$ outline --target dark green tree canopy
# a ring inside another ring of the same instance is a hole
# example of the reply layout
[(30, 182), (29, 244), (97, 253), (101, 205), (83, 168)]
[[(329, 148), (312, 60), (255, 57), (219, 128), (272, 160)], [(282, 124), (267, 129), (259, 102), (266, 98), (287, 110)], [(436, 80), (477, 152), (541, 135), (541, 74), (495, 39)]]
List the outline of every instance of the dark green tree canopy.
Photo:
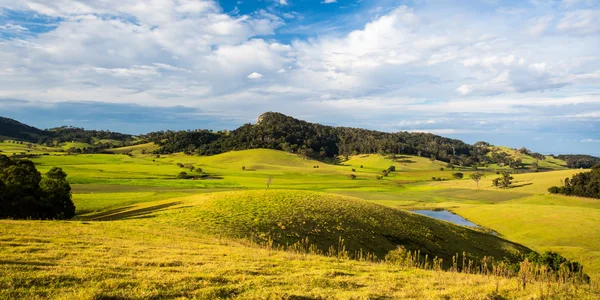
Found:
[(10, 160), (6, 156), (0, 155), (0, 218), (27, 219), (68, 219), (73, 217), (75, 213), (75, 207), (71, 198), (71, 188), (66, 179), (67, 175), (61, 168), (53, 168), (48, 172), (46, 177), (42, 178), (41, 174), (37, 170), (32, 162), (28, 160)]
[(549, 193), (560, 194), (578, 196), (583, 197), (596, 198), (600, 199), (600, 164), (596, 164), (598, 165), (593, 166), (591, 171), (587, 172), (583, 172), (575, 175), (571, 178), (565, 178), (563, 187), (554, 186), (548, 189)]

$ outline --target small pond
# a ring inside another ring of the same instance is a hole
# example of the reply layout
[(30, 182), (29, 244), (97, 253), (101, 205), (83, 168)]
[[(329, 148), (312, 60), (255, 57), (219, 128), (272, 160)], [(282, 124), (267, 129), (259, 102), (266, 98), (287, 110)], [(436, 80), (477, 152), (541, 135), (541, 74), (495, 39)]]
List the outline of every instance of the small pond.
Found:
[(475, 227), (479, 228), (480, 226), (467, 220), (460, 216), (449, 211), (445, 210), (433, 211), (435, 210), (412, 210), (412, 212), (423, 215), (433, 218), (450, 222), (458, 225), (470, 227)]

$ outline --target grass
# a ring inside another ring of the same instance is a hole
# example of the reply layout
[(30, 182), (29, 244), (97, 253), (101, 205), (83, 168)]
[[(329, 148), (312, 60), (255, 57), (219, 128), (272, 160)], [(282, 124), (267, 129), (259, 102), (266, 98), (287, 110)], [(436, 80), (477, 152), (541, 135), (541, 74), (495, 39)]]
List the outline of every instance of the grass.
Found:
[(103, 222), (0, 221), (0, 299), (171, 299), (175, 298), (218, 299), (382, 299), (390, 298), (409, 299), (495, 299), (540, 298), (551, 293), (559, 299), (568, 296), (580, 299), (595, 299), (598, 295), (591, 288), (581, 287), (575, 290), (548, 284), (529, 285), (523, 290), (518, 280), (499, 277), (409, 269), (387, 264), (338, 259), (316, 255), (274, 251), (250, 245), (242, 241), (207, 236), (152, 219)]
[(600, 216), (600, 201), (572, 197), (545, 195), (535, 195), (530, 197), (509, 201), (495, 205), (479, 205), (452, 209), (456, 212), (474, 222), (483, 226), (494, 229), (508, 239), (526, 245), (537, 251), (555, 251), (571, 259), (579, 261), (587, 268), (587, 272), (596, 280), (600, 279), (600, 228), (599, 224)]
[(407, 212), (390, 208), (354, 198), (314, 192), (277, 190), (279, 191), (252, 191), (215, 193), (172, 200), (171, 203), (177, 203), (177, 208), (154, 216), (198, 231), (240, 238), (252, 238), (264, 243), (271, 238), (276, 245), (293, 245), (306, 237), (323, 252), (327, 252), (330, 247), (336, 247), (342, 238), (347, 250), (353, 253), (361, 251), (373, 253), (382, 259), (388, 251), (396, 249), (398, 245), (403, 245), (410, 250), (419, 251), (424, 255), (428, 254), (430, 258), (437, 256), (449, 264), (453, 255), (467, 251), (475, 260), (484, 256), (493, 256), (501, 260), (505, 258), (514, 261), (529, 250), (523, 247), (497, 238), (493, 236)]
[[(30, 151), (39, 154), (49, 151), (51, 155), (31, 158), (42, 173), (55, 166), (64, 168), (72, 185), (79, 222), (0, 221), (0, 249), (0, 298), (119, 298), (177, 298), (194, 297), (281, 298), (297, 296), (312, 298), (374, 298), (385, 295), (400, 298), (479, 298), (483, 295), (494, 295), (496, 281), (501, 282), (498, 295), (507, 298), (539, 298), (544, 294), (538, 289), (519, 290), (516, 280), (418, 270), (407, 270), (386, 265), (267, 250), (248, 244), (247, 239), (262, 241), (273, 239), (281, 244), (292, 243), (305, 236), (325, 251), (342, 236), (349, 250), (364, 248), (379, 255), (403, 243), (443, 257), (466, 250), (479, 256), (488, 250), (501, 257), (519, 247), (488, 235), (398, 210), (442, 208), (449, 209), (474, 222), (499, 233), (502, 237), (537, 251), (552, 250), (583, 263), (593, 280), (600, 280), (599, 205), (597, 200), (548, 195), (547, 188), (582, 170), (560, 170), (549, 172), (515, 174), (515, 188), (504, 190), (491, 187), (491, 180), (499, 175), (487, 172), (478, 189), (468, 176), (472, 170), (462, 169), (440, 171), (444, 163), (414, 156), (398, 157), (394, 160), (378, 155), (357, 155), (337, 165), (304, 159), (285, 152), (262, 149), (236, 151), (214, 156), (200, 157), (181, 154), (161, 155), (141, 154), (154, 146), (148, 144), (112, 149), (116, 152), (132, 154), (54, 155), (57, 149), (0, 143), (0, 150), (6, 153)], [(188, 169), (192, 166), (219, 180), (175, 180), (180, 171), (196, 174)], [(375, 178), (392, 164), (398, 170), (380, 180)], [(451, 180), (453, 172), (465, 173), (465, 180)], [(273, 177), (270, 191), (264, 191), (267, 177)], [(431, 177), (442, 177), (448, 181), (431, 181)], [(584, 293), (580, 298), (595, 298)]]

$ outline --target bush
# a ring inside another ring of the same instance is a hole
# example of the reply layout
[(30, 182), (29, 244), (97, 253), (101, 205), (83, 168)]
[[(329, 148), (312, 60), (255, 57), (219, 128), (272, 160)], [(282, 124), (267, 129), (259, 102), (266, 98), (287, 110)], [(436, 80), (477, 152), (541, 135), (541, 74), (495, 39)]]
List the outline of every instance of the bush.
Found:
[(188, 179), (189, 177), (187, 173), (185, 172), (180, 172), (177, 177), (179, 179)]
[(376, 179), (379, 180), (383, 179), (383, 176), (377, 175), (376, 174)]
[(360, 168), (363, 168), (363, 165), (361, 165)]
[(453, 178), (458, 179), (462, 179), (464, 176), (464, 174), (459, 172), (452, 174)]
[(177, 163), (177, 167), (178, 165), (181, 169), (182, 168), (185, 166), (181, 163)]
[(71, 188), (66, 179), (67, 175), (61, 168), (53, 168), (48, 172), (46, 177), (42, 178), (41, 174), (37, 170), (32, 162), (28, 160), (12, 160), (5, 156), (0, 155), (0, 218), (29, 219), (67, 219), (72, 218), (75, 214), (75, 207), (72, 201), (71, 194)]
[(350, 173), (349, 178), (353, 180), (356, 179), (356, 175), (352, 174), (351, 175)]
[(353, 172), (355, 172), (357, 170), (353, 168), (352, 171)]
[(246, 169), (246, 167), (244, 166), (242, 166), (242, 171), (245, 171)]
[(390, 172), (395, 172), (396, 170), (395, 166), (393, 165), (389, 167), (388, 170)]

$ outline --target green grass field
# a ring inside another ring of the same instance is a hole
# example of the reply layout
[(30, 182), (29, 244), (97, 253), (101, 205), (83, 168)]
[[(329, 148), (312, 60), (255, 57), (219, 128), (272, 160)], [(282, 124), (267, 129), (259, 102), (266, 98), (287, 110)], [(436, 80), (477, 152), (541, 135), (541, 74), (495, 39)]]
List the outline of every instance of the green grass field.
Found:
[[(536, 251), (552, 250), (582, 263), (594, 281), (600, 280), (600, 201), (580, 198), (548, 195), (547, 188), (582, 170), (560, 170), (548, 172), (515, 174), (514, 187), (504, 190), (491, 187), (491, 180), (499, 175), (489, 171), (478, 187), (467, 177), (474, 170), (445, 170), (445, 163), (414, 156), (403, 156), (392, 159), (377, 155), (353, 156), (337, 165), (306, 159), (280, 151), (260, 149), (231, 152), (215, 156), (151, 155), (153, 144), (112, 149), (116, 154), (50, 155), (31, 158), (42, 173), (55, 166), (64, 169), (72, 186), (77, 215), (74, 221), (1, 221), (0, 274), (0, 298), (80, 298), (93, 299), (125, 297), (130, 290), (133, 298), (216, 298), (317, 298), (331, 295), (335, 298), (374, 298), (386, 296), (410, 298), (480, 298), (493, 292), (499, 281), (499, 294), (506, 298), (539, 298), (544, 292), (538, 288), (519, 290), (516, 279), (496, 278), (492, 280), (483, 276), (400, 269), (387, 265), (261, 249), (248, 240), (289, 245), (306, 237), (324, 252), (343, 238), (348, 250), (372, 251), (379, 256), (401, 244), (447, 259), (457, 252), (466, 251), (477, 257), (487, 253), (497, 257), (510, 256), (525, 249), (512, 241)], [(434, 208), (449, 209), (480, 225), (497, 232), (505, 241), (488, 234), (410, 213), (402, 210)], [(179, 173), (197, 174), (198, 167), (208, 179), (176, 179)], [(26, 145), (0, 143), (3, 152), (23, 149)], [(392, 164), (397, 171), (381, 179), (376, 178)], [(582, 293), (581, 298), (594, 299), (593, 289)], [(463, 172), (466, 179), (452, 180), (454, 172)], [(265, 191), (269, 176), (272, 180), (269, 191)], [(28, 149), (42, 153), (40, 145)], [(447, 181), (430, 181), (433, 176)], [(560, 162), (546, 162), (559, 166)]]

